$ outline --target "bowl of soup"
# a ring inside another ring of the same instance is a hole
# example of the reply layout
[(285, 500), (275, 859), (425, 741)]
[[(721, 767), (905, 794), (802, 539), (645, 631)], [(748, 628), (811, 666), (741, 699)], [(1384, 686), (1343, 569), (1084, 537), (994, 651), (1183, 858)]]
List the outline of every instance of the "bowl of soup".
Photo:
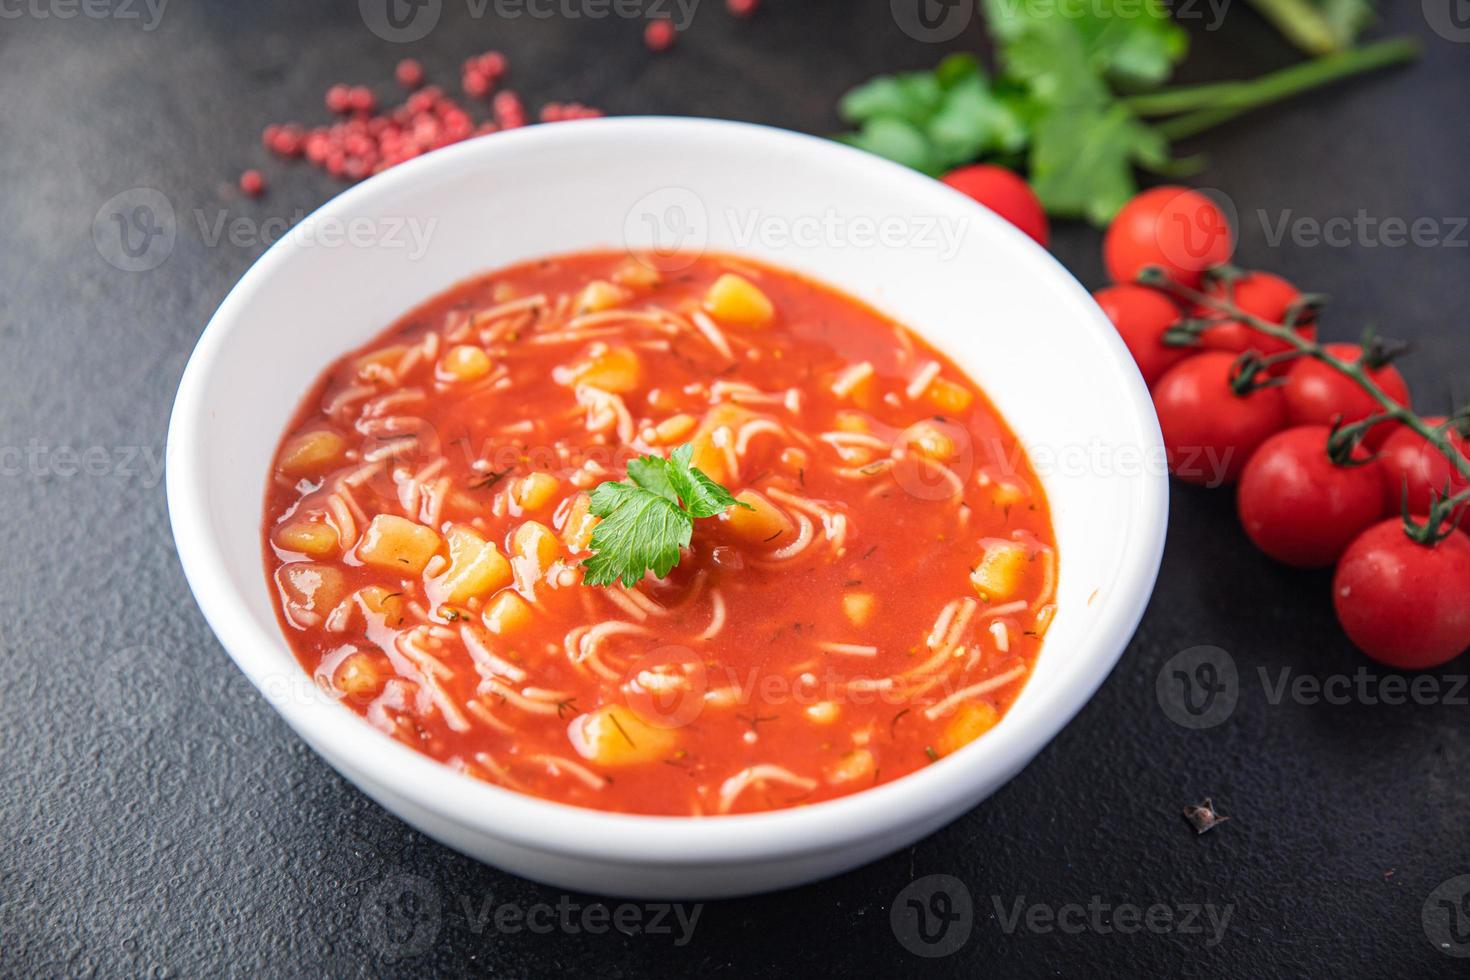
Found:
[(1114, 665), (1142, 614), (1158, 570), (1167, 508), (1162, 448), (1146, 389), (1111, 326), (1058, 262), (1003, 220), (933, 180), (831, 142), (741, 123), (651, 118), (562, 123), (481, 138), (394, 169), (342, 194), (275, 243), (223, 302), (188, 364), (169, 427), (168, 490), (175, 540), (195, 598), (232, 659), (302, 738), (374, 800), (443, 843), (515, 873), (568, 888), (634, 897), (718, 897), (775, 889), (837, 873), (902, 847), (958, 817), (1018, 772), (1083, 705)]

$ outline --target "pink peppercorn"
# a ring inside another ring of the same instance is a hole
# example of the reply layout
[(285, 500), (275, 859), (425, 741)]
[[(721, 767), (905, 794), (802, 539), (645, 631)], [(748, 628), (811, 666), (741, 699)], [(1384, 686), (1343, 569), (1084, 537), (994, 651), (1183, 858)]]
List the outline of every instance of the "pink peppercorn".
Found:
[(423, 84), (425, 76), (424, 70), (420, 62), (411, 58), (407, 58), (400, 61), (395, 68), (395, 76), (399, 84), (409, 90), (417, 89)]
[(349, 105), (352, 110), (361, 113), (372, 113), (376, 108), (376, 98), (370, 89), (365, 86), (354, 86), (350, 91)]
[(248, 169), (241, 174), (239, 180), (239, 188), (246, 195), (253, 198), (259, 197), (265, 191), (265, 181), (263, 176), (258, 170)]
[(743, 18), (752, 16), (759, 7), (759, 0), (726, 0), (726, 5), (727, 9), (732, 15)]
[(506, 90), (496, 94), (492, 103), (492, 108), (496, 122), (500, 129), (509, 129), (518, 128), (526, 124), (526, 119), (524, 107), (519, 97), (514, 91)]
[(462, 76), (461, 82), (465, 94), (473, 98), (485, 98), (491, 90), (493, 84), (490, 76), (476, 69), (467, 69)]
[(351, 90), (348, 86), (341, 84), (330, 86), (325, 97), (325, 103), (329, 111), (340, 114), (351, 110)]
[(677, 33), (673, 23), (666, 19), (657, 19), (649, 22), (645, 29), (644, 40), (647, 47), (654, 52), (664, 52), (671, 48), (675, 42)]

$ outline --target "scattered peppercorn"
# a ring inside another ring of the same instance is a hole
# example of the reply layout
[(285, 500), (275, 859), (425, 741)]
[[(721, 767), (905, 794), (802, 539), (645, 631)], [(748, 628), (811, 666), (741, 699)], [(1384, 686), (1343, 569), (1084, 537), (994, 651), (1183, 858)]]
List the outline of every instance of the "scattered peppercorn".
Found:
[(664, 52), (671, 48), (676, 40), (677, 32), (672, 22), (667, 19), (656, 19), (650, 21), (645, 28), (644, 35), (645, 45), (653, 52)]

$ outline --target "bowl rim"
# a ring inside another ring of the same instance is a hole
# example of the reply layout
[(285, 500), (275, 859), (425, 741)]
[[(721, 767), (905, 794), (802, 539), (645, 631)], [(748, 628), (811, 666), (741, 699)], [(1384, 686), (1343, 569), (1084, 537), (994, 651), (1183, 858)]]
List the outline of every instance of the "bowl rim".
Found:
[[(1066, 726), (1108, 676), (1134, 633), (1150, 597), (1162, 559), (1168, 507), (1167, 476), (1145, 472), (1130, 517), (1130, 547), (1109, 590), (1110, 600), (1086, 639), (1068, 654), (1087, 661), (1072, 679), (1032, 693), (1041, 699), (1029, 723), (1003, 724), (970, 746), (906, 776), (860, 792), (810, 805), (750, 814), (698, 817), (624, 814), (562, 804), (476, 780), (404, 745), (345, 707), (279, 693), (268, 684), (284, 638), (255, 622), (230, 584), (222, 545), (210, 534), (201, 420), (208, 416), (212, 378), (227, 336), (244, 324), (255, 296), (269, 287), (272, 273), (300, 250), (292, 235), (283, 235), (254, 262), (217, 308), (187, 362), (170, 419), (166, 449), (166, 494), (175, 546), (191, 590), (206, 620), (235, 663), (293, 729), (351, 781), (406, 800), (443, 823), (536, 851), (625, 865), (709, 866), (832, 852), (921, 824), (935, 813), (958, 815), (1016, 774)], [(633, 116), (534, 126), (466, 141), (390, 169), (342, 192), (312, 213), (315, 219), (351, 214), (417, 183), (459, 173), (467, 163), (540, 143), (584, 145), (669, 135), (698, 140), (764, 141), (789, 153), (830, 157), (838, 165), (866, 172), (866, 180), (910, 185), (909, 193), (947, 209), (961, 208), (1018, 249), (1029, 250), (1058, 289), (1080, 294), (1111, 351), (1144, 451), (1162, 457), (1162, 440), (1146, 386), (1121, 340), (1083, 287), (1057, 259), (1009, 223), (930, 177), (865, 152), (822, 138), (751, 123), (685, 117)]]

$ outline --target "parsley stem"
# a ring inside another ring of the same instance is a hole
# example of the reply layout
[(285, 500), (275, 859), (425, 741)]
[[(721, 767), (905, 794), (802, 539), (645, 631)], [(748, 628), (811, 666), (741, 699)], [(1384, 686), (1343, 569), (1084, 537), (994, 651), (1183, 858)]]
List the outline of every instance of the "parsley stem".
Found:
[(1278, 102), (1308, 90), (1358, 74), (1413, 60), (1419, 55), (1419, 43), (1412, 38), (1400, 37), (1303, 62), (1249, 81), (1215, 83), (1166, 89), (1120, 100), (1134, 113), (1143, 117), (1187, 113), (1158, 125), (1158, 129), (1171, 141), (1196, 134), (1251, 110)]

